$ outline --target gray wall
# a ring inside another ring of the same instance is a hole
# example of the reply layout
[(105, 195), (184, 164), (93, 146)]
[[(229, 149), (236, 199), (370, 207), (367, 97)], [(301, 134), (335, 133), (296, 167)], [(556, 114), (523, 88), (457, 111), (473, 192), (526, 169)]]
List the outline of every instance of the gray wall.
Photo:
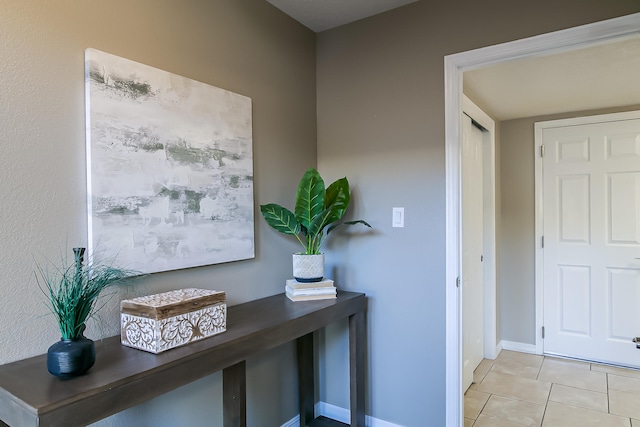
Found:
[[(0, 364), (41, 353), (59, 337), (33, 279), (34, 257), (56, 259), (64, 248), (86, 243), (83, 70), (83, 49), (93, 47), (245, 95), (253, 98), (255, 205), (272, 201), (289, 205), (299, 177), (308, 166), (316, 163), (328, 181), (347, 174), (354, 187), (352, 218), (365, 218), (376, 228), (371, 234), (337, 235), (327, 248), (328, 265), (340, 288), (366, 291), (370, 298), (368, 321), (367, 414), (405, 426), (444, 426), (445, 355), (444, 350), (444, 124), (443, 55), (640, 11), (635, 0), (580, 0), (523, 2), (488, 0), (480, 7), (472, 1), (421, 2), (315, 36), (262, 0), (139, 0), (135, 2), (0, 0), (0, 140), (1, 219), (0, 276)], [(188, 286), (225, 290), (231, 305), (281, 292), (284, 279), (290, 276), (290, 257), (297, 245), (272, 231), (256, 216), (256, 260), (151, 275), (142, 285), (156, 292)], [(98, 423), (115, 426), (221, 425), (220, 375), (215, 375)], [(297, 406), (292, 346), (285, 346), (248, 360), (249, 426), (278, 426), (294, 416)], [(322, 370), (327, 379), (320, 383), (320, 398), (328, 403), (348, 408), (345, 354), (345, 326), (342, 322), (320, 334)], [(104, 327), (90, 326), (93, 338), (117, 333), (117, 308), (106, 309)], [(391, 229), (391, 207), (406, 207), (406, 228)]]
[(499, 306), (499, 317), (502, 325), (501, 334), (502, 339), (518, 343), (535, 344), (535, 215), (534, 207), (535, 193), (534, 181), (535, 143), (534, 126), (536, 122), (636, 110), (640, 109), (640, 105), (584, 111), (533, 117), (504, 121), (500, 123), (501, 133), (500, 143), (501, 159), (501, 225), (499, 278), (500, 300), (507, 302)]
[[(84, 49), (92, 47), (235, 92), (252, 98), (255, 199), (256, 206), (268, 202), (290, 203), (300, 176), (308, 166), (316, 164), (316, 79), (314, 34), (263, 0), (147, 0), (102, 2), (65, 0), (48, 1), (0, 0), (0, 213), (0, 349), (0, 364), (45, 352), (60, 337), (52, 317), (47, 316), (42, 295), (34, 280), (34, 260), (58, 260), (66, 248), (87, 244), (86, 206), (84, 88)], [(251, 260), (151, 275), (140, 285), (145, 292), (158, 292), (181, 287), (199, 287), (226, 291), (230, 305), (282, 292), (285, 278), (290, 277), (290, 255), (297, 245), (265, 227), (256, 209), (255, 259)], [(248, 425), (274, 427), (294, 417), (298, 409), (294, 347), (287, 345), (248, 360)], [(144, 426), (221, 426), (221, 375), (217, 374), (108, 419), (99, 425)], [(94, 339), (118, 333), (118, 310), (112, 305), (102, 312), (103, 324), (91, 323), (87, 335)]]
[[(351, 216), (368, 220), (375, 228), (375, 234), (333, 241), (328, 258), (335, 270), (335, 277), (341, 287), (365, 291), (369, 295), (367, 414), (404, 426), (444, 426), (445, 412), (445, 232), (444, 87), (443, 56), (639, 11), (640, 4), (629, 0), (581, 0), (522, 2), (487, 0), (481, 4), (467, 0), (433, 2), (424, 0), (393, 11), (318, 34), (318, 167), (322, 174), (333, 179), (347, 174), (354, 186), (354, 204)], [(326, 345), (324, 367), (329, 372), (344, 372), (345, 368), (339, 357), (346, 349), (343, 330), (328, 329), (323, 339)], [(348, 406), (344, 381), (333, 375), (321, 391), (323, 401), (343, 407)], [(406, 210), (406, 228), (391, 228), (391, 214), (393, 206), (404, 206)], [(510, 305), (510, 301), (500, 300), (501, 305)]]

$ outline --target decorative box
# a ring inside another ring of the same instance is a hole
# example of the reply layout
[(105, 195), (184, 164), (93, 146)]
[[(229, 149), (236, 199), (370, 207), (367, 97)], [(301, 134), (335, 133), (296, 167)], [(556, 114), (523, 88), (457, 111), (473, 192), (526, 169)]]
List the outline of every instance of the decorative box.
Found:
[(226, 331), (226, 292), (189, 288), (121, 301), (121, 341), (123, 345), (147, 351), (155, 354)]

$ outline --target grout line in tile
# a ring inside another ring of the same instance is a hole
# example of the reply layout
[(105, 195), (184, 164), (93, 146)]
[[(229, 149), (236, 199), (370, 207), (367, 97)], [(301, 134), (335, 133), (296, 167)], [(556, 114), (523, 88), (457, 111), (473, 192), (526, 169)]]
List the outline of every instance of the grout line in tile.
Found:
[(543, 356), (542, 363), (541, 363), (535, 378), (537, 380), (539, 380), (540, 372), (541, 374), (542, 366), (543, 366), (545, 361), (548, 358), (545, 356)]
[(553, 387), (553, 385), (556, 383), (551, 382), (551, 387), (550, 385), (549, 390), (547, 394), (547, 397), (545, 405), (545, 407), (548, 402), (549, 402), (551, 391)]
[(609, 375), (610, 374), (606, 373), (606, 383), (607, 401), (607, 413), (611, 414), (610, 409), (610, 396), (609, 379)]
[[(544, 406), (543, 414), (542, 416), (540, 425), (542, 426), (544, 425), (544, 421), (546, 416), (546, 412), (548, 407), (549, 400), (548, 398)], [(550, 391), (553, 387), (553, 383), (552, 382), (552, 388), (551, 386)]]
[(485, 402), (482, 408), (479, 412), (477, 417), (476, 418), (474, 422), (474, 424), (482, 413), (486, 406), (488, 402), (491, 398), (494, 395), (490, 393), (490, 395), (488, 399)]

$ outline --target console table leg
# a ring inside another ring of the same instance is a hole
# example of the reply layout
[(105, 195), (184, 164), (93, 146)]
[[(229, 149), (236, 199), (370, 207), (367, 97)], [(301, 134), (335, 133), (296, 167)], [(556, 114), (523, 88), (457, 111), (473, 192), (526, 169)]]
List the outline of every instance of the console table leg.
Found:
[(314, 411), (314, 374), (313, 351), (313, 333), (310, 333), (297, 339), (297, 357), (299, 385), (300, 419), (300, 426), (304, 427), (313, 420), (315, 416)]
[(365, 427), (365, 399), (364, 395), (365, 357), (364, 341), (365, 331), (365, 314), (361, 311), (349, 317), (349, 355), (350, 377), (350, 391), (351, 427)]
[(223, 427), (246, 427), (246, 363), (243, 361), (224, 369), (223, 370)]

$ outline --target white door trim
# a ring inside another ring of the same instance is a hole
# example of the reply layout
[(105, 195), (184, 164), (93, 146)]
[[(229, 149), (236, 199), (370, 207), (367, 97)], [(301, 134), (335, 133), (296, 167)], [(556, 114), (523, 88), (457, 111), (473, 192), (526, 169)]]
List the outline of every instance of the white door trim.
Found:
[(535, 142), (534, 146), (535, 170), (535, 238), (536, 243), (535, 254), (535, 292), (536, 308), (535, 312), (536, 318), (535, 322), (536, 328), (536, 354), (544, 354), (544, 347), (542, 337), (542, 327), (544, 323), (544, 264), (543, 251), (541, 243), (544, 230), (543, 177), (543, 162), (540, 149), (543, 139), (542, 133), (544, 129), (598, 123), (608, 121), (616, 121), (640, 119), (640, 111), (630, 111), (628, 112), (604, 114), (545, 121), (535, 123)]
[(445, 290), (446, 300), (446, 355), (445, 359), (446, 369), (446, 425), (450, 427), (461, 427), (463, 422), (461, 349), (460, 294), (456, 283), (460, 273), (460, 154), (463, 72), (469, 70), (515, 59), (536, 56), (547, 53), (573, 49), (618, 38), (640, 34), (640, 12), (631, 15), (488, 47), (450, 55), (444, 57), (445, 82), (445, 125), (446, 235)]
[(483, 282), (484, 286), (484, 305), (483, 309), (484, 317), (484, 358), (493, 359), (497, 356), (497, 343), (496, 272), (497, 266), (496, 239), (496, 217), (495, 138), (495, 121), (463, 94), (462, 104), (463, 110), (486, 130), (483, 134), (483, 164), (484, 178), (483, 182), (484, 204), (484, 246), (483, 250), (484, 256), (483, 268), (484, 272)]

